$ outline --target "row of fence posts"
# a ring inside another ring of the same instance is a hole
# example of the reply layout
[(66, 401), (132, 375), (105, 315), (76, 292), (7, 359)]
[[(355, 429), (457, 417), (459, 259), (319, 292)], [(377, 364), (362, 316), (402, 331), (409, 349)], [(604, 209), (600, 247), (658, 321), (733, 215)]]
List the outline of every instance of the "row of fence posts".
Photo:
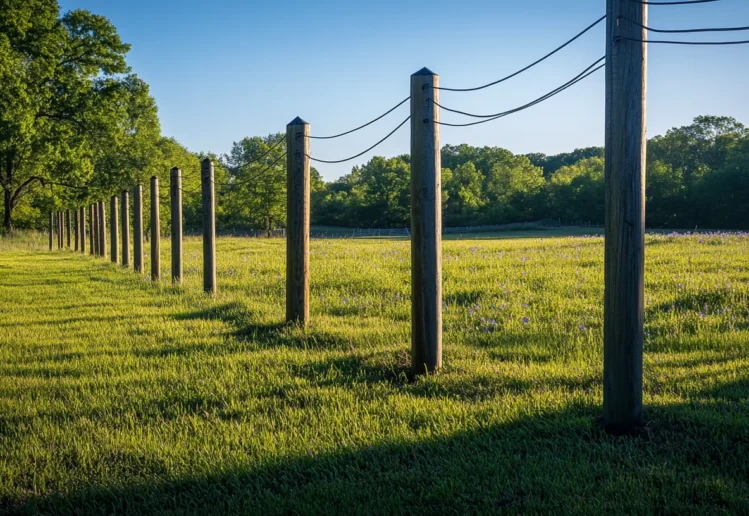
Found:
[[(622, 429), (640, 423), (642, 398), (642, 302), (644, 214), (642, 210), (644, 191), (644, 125), (643, 68), (638, 69), (636, 63), (644, 63), (644, 50), (617, 50), (610, 41), (607, 51), (607, 92), (615, 90), (618, 96), (607, 94), (606, 253), (604, 335), (604, 419), (608, 425)], [(442, 270), (441, 164), (439, 126), (439, 76), (425, 68), (410, 77), (411, 174), (411, 292), (412, 296), (411, 331), (411, 369), (416, 374), (435, 371), (442, 365)], [(286, 128), (287, 158), (286, 321), (306, 325), (309, 319), (310, 256), (310, 125), (297, 116)], [(201, 163), (204, 291), (216, 293), (215, 201), (213, 163), (207, 159)], [(175, 283), (182, 282), (182, 209), (181, 170), (177, 168), (171, 170), (170, 196), (172, 221), (172, 276)], [(159, 182), (157, 177), (151, 177), (151, 279), (158, 280), (160, 275)], [(88, 208), (91, 227), (90, 252), (97, 257), (105, 254), (104, 203), (100, 201)], [(138, 184), (134, 190), (134, 270), (141, 273), (143, 266), (142, 188)], [(122, 193), (122, 266), (128, 266), (126, 255), (129, 251), (127, 191)], [(117, 263), (117, 197), (111, 197), (111, 259)], [(617, 0), (608, 0), (609, 4), (628, 11), (633, 19), (641, 20), (646, 6)], [(81, 251), (85, 253), (85, 212), (80, 208)], [(609, 16), (609, 41), (614, 39), (616, 29), (613, 12)], [(52, 250), (54, 217), (50, 213), (50, 246)], [(634, 117), (626, 117), (626, 105), (634, 105)], [(58, 213), (58, 235), (62, 234), (63, 214)], [(613, 75), (612, 70), (622, 68), (628, 72)], [(641, 30), (631, 36), (645, 37)], [(63, 246), (58, 236), (58, 248)]]
[[(56, 233), (58, 249), (71, 248), (71, 231), (74, 232), (74, 250), (87, 254), (86, 215), (88, 211), (88, 253), (96, 257), (107, 257), (107, 231), (105, 203), (98, 201), (85, 208), (81, 206), (74, 210), (51, 211), (49, 221), (49, 249), (53, 250)], [(201, 163), (201, 180), (203, 184), (203, 198), (204, 290), (212, 294), (216, 292), (214, 165), (207, 159)], [(112, 263), (119, 263), (125, 268), (130, 268), (130, 192), (124, 189), (119, 196), (110, 197), (109, 218), (109, 257)], [(171, 236), (172, 278), (174, 283), (182, 283), (183, 274), (181, 169), (175, 167), (171, 172), (170, 190), (171, 194), (172, 226)], [(151, 180), (151, 280), (158, 281), (161, 275), (160, 250), (159, 181), (155, 175)], [(143, 243), (144, 239), (142, 185), (138, 184), (133, 189), (133, 266), (134, 271), (142, 274), (144, 260)], [(67, 247), (62, 236), (67, 230)]]

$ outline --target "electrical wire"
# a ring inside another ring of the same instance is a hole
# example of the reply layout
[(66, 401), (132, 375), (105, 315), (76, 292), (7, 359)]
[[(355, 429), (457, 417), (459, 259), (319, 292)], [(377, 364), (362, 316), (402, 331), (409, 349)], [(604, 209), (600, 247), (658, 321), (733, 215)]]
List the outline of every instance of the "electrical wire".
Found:
[(618, 19), (623, 19), (648, 31), (658, 33), (695, 33), (718, 32), (722, 32), (745, 31), (749, 30), (749, 26), (741, 27), (717, 28), (684, 29), (656, 29), (642, 24), (621, 15)]
[(698, 46), (715, 46), (738, 45), (749, 44), (749, 40), (733, 41), (723, 41), (715, 42), (709, 41), (705, 42), (687, 41), (659, 40), (647, 40), (620, 36), (615, 39), (618, 40), (624, 40), (642, 43), (653, 44), (689, 45)]
[(403, 126), (411, 117), (410, 114), (406, 119), (401, 122), (396, 128), (383, 138), (379, 141), (367, 149), (356, 155), (351, 157), (339, 160), (328, 160), (316, 159), (309, 155), (304, 155), (312, 161), (329, 164), (336, 164), (345, 162), (350, 161), (359, 157), (374, 149), (389, 138)]
[(646, 5), (666, 6), (675, 5), (688, 5), (695, 4), (710, 3), (720, 1), (718, 0), (693, 0), (671, 1), (653, 1), (629, 0), (635, 3)]
[(595, 66), (606, 58), (604, 56), (596, 61), (575, 77), (566, 83), (537, 99), (525, 105), (504, 112), (491, 115), (478, 115), (452, 109), (440, 105), (439, 103), (435, 102), (437, 106), (444, 110), (467, 116), (477, 118), (482, 118), (482, 120), (476, 122), (461, 124), (438, 122), (439, 125), (455, 127), (464, 127), (476, 125), (488, 122), (525, 110), (549, 99), (581, 81), (604, 67), (605, 63), (597, 67)]
[(463, 92), (477, 91), (506, 81), (521, 74), (539, 64), (560, 51), (578, 39), (603, 21), (607, 17), (604, 15), (575, 36), (562, 45), (538, 60), (516, 72), (496, 81), (481, 86), (470, 88), (457, 88), (435, 87), (434, 89), (446, 91)]
[(356, 128), (339, 134), (328, 136), (308, 136), (309, 139), (317, 139), (322, 140), (333, 139), (337, 138), (353, 133), (362, 129), (380, 120), (397, 109), (399, 107), (409, 100), (410, 100), (411, 96), (407, 97), (392, 108), (383, 114), (376, 118)]

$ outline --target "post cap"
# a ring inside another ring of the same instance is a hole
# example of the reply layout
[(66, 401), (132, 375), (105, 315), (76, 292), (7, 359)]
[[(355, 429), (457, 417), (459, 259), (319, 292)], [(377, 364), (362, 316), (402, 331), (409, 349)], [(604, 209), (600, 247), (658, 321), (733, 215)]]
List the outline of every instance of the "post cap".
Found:
[(436, 75), (438, 74), (436, 74), (426, 67), (425, 67), (413, 74), (413, 76)]
[(297, 125), (307, 125), (307, 122), (297, 116), (297, 117), (288, 124), (286, 124), (290, 126)]

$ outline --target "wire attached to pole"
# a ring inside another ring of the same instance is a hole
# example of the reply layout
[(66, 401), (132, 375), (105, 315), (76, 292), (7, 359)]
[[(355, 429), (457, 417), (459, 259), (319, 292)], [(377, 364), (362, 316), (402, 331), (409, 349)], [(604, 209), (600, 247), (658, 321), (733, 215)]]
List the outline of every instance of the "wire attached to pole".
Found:
[(376, 118), (356, 128), (339, 134), (328, 136), (308, 136), (309, 139), (325, 140), (338, 138), (355, 132), (367, 127), (380, 120), (397, 109), (399, 107), (409, 100), (410, 100), (410, 96), (400, 102), (392, 108), (383, 114)]
[(575, 77), (566, 83), (537, 99), (520, 107), (500, 113), (489, 115), (477, 115), (445, 107), (435, 102), (437, 106), (444, 110), (467, 116), (477, 118), (484, 118), (482, 120), (475, 122), (460, 124), (438, 122), (439, 125), (454, 127), (464, 127), (482, 124), (519, 112), (534, 106), (547, 100), (562, 92), (593, 74), (604, 67), (605, 63), (597, 67), (595, 66), (606, 58), (602, 57), (595, 62)]
[(662, 40), (648, 40), (618, 36), (615, 41), (623, 40), (642, 43), (653, 44), (687, 45), (690, 46), (719, 46), (738, 45), (749, 44), (749, 40), (731, 41), (722, 41), (716, 42), (708, 41), (704, 42), (688, 41)]
[(401, 122), (396, 128), (383, 138), (379, 141), (367, 149), (356, 155), (351, 157), (339, 160), (328, 160), (316, 159), (309, 155), (306, 155), (310, 160), (321, 163), (332, 164), (336, 164), (345, 162), (350, 161), (359, 157), (374, 149), (389, 138), (403, 126), (411, 117), (410, 114), (406, 119)]
[(710, 3), (720, 1), (718, 0), (692, 0), (670, 1), (653, 1), (629, 0), (635, 3), (645, 5), (665, 6), (678, 5), (688, 5), (695, 4)]
[(516, 72), (496, 81), (481, 86), (470, 88), (457, 88), (435, 87), (434, 89), (445, 91), (464, 92), (477, 91), (504, 82), (521, 74), (539, 64), (568, 46), (603, 21), (607, 17), (604, 15), (575, 36), (557, 48), (540, 59), (521, 69)]
[(618, 19), (624, 20), (644, 29), (651, 32), (660, 33), (699, 33), (720, 32), (749, 31), (749, 26), (739, 27), (711, 28), (685, 29), (660, 29), (649, 27), (624, 16), (620, 16)]

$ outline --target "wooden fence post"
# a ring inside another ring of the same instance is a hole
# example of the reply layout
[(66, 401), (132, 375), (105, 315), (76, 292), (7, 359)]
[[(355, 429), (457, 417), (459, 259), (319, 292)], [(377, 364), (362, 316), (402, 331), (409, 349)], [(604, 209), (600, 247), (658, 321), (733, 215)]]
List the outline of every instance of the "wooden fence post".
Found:
[(58, 250), (61, 250), (63, 246), (63, 225), (62, 212), (58, 211), (57, 214), (57, 236)]
[(142, 189), (142, 185), (138, 184), (134, 189), (134, 204), (133, 227), (133, 231), (134, 245), (133, 250), (134, 266), (134, 270), (139, 273), (143, 273), (143, 242), (144, 238), (143, 233), (143, 210)]
[(99, 215), (98, 219), (99, 227), (98, 233), (99, 239), (99, 249), (101, 257), (106, 257), (106, 219), (105, 206), (103, 200), (99, 200), (98, 203), (98, 211)]
[(442, 366), (442, 310), (441, 293), (442, 289), (441, 224), (441, 162), (439, 132), (439, 110), (435, 102), (439, 101), (439, 77), (426, 67), (411, 76), (411, 226), (412, 276), (412, 371), (416, 374), (431, 372)]
[(92, 256), (98, 256), (98, 219), (96, 205), (95, 203), (89, 206), (90, 224), (90, 251)]
[(644, 326), (644, 252), (646, 141), (646, 88), (647, 44), (627, 39), (646, 41), (647, 4), (627, 0), (607, 0), (606, 114), (605, 161), (604, 370), (604, 423), (608, 429), (618, 432), (630, 431), (642, 423), (642, 373)]
[(118, 199), (116, 195), (111, 196), (110, 205), (110, 254), (111, 262), (117, 264), (119, 252), (118, 245), (118, 238), (119, 230), (118, 225), (119, 221), (118, 210)]
[(99, 257), (101, 253), (99, 245), (100, 244), (99, 233), (100, 227), (99, 222), (99, 218), (98, 201), (95, 201), (92, 206), (93, 212), (93, 218), (92, 220), (94, 236), (94, 256)]
[(123, 190), (121, 193), (121, 228), (122, 254), (121, 263), (124, 268), (128, 268), (130, 264), (130, 235), (129, 226), (130, 222), (129, 209), (129, 195), (127, 190)]
[(68, 209), (63, 212), (66, 224), (65, 223), (66, 229), (66, 246), (69, 250), (71, 247), (71, 236), (72, 222), (71, 211)]
[(205, 158), (201, 164), (201, 176), (203, 219), (203, 230), (204, 292), (211, 294), (215, 294), (217, 290), (216, 265), (215, 205), (214, 172), (214, 166), (212, 162), (209, 158)]
[(49, 214), (49, 250), (51, 251), (53, 250), (54, 228), (54, 211), (51, 210)]
[(86, 220), (85, 207), (79, 207), (80, 232), (79, 234), (80, 238), (80, 250), (82, 254), (86, 254)]
[(80, 237), (80, 224), (79, 209), (75, 208), (71, 213), (75, 214), (74, 238), (74, 250), (76, 253), (79, 249)]
[(170, 197), (171, 219), (171, 274), (173, 283), (178, 284), (182, 283), (183, 273), (183, 232), (182, 209), (182, 186), (181, 169), (174, 167), (170, 173)]
[(151, 189), (151, 252), (151, 279), (158, 282), (160, 275), (160, 224), (159, 201), (159, 181), (157, 176), (153, 176), (150, 183)]
[(310, 125), (298, 117), (287, 125), (287, 256), (286, 279), (286, 321), (307, 325), (309, 318), (309, 243), (310, 221), (310, 179), (309, 141)]

